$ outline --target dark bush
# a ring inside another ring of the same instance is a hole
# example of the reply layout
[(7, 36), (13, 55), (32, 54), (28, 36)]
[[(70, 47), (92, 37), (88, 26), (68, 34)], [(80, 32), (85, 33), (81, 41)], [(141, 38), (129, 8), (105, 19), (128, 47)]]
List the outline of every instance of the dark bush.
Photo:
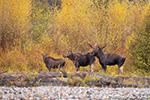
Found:
[(145, 20), (145, 24), (144, 28), (139, 31), (136, 35), (135, 39), (133, 41), (130, 46), (129, 53), (130, 51), (133, 66), (135, 67), (137, 71), (142, 72), (144, 74), (145, 71), (146, 73), (150, 74), (150, 16), (148, 16)]

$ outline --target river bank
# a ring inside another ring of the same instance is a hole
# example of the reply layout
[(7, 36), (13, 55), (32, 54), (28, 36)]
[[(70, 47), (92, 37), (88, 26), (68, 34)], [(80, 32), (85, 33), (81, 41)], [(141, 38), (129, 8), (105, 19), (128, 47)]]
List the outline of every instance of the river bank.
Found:
[(78, 87), (60, 86), (39, 86), (37, 87), (0, 87), (0, 99), (7, 100), (14, 100), (18, 99), (25, 100), (48, 100), (69, 99), (69, 100), (72, 99), (87, 100), (91, 99), (100, 100), (111, 100), (109, 99), (114, 100), (112, 99), (118, 100), (122, 99), (135, 100), (135, 99), (142, 100), (150, 100), (150, 88), (119, 88), (97, 87)]

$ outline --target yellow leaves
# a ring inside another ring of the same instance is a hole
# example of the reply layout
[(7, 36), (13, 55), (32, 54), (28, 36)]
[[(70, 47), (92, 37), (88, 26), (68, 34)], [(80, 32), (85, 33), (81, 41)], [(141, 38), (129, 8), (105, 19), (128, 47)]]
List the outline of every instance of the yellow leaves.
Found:
[(2, 9), (0, 9), (2, 13), (1, 12), (2, 16), (0, 16), (0, 20), (3, 24), (4, 28), (5, 27), (4, 31), (5, 29), (5, 34), (11, 35), (9, 34), (12, 33), (12, 34), (20, 36), (26, 32), (24, 31), (28, 28), (27, 25), (30, 19), (29, 18), (29, 17), (31, 13), (31, 0), (2, 0), (0, 4), (0, 5)]
[[(77, 0), (73, 0), (73, 1), (77, 2), (69, 6), (67, 5), (63, 6), (63, 8), (62, 8), (60, 13), (58, 13), (58, 18), (59, 22), (64, 21), (62, 22), (66, 25), (65, 23), (67, 23), (68, 26), (68, 24), (71, 25), (73, 24), (76, 25), (74, 24), (78, 25), (75, 23), (81, 24), (82, 22), (82, 25), (88, 21), (88, 10), (87, 5), (85, 5), (84, 1)], [(87, 2), (86, 0), (85, 2)]]
[[(50, 10), (49, 9), (49, 5), (46, 1), (42, 0), (34, 0), (37, 2), (32, 2), (33, 0), (0, 0), (0, 39), (5, 38), (6, 44), (14, 46), (18, 43), (21, 44), (24, 49), (25, 55), (33, 54), (33, 48), (37, 46), (39, 51), (33, 55), (35, 56), (30, 58), (31, 59), (37, 56), (42, 52), (49, 52), (53, 54), (52, 50), (56, 53), (62, 54), (63, 51), (67, 51), (71, 47), (75, 52), (86, 53), (89, 49), (86, 42), (96, 42), (96, 41), (100, 44), (107, 42), (109, 46), (107, 47), (107, 51), (119, 53), (128, 49), (128, 45), (133, 42), (132, 40), (138, 28), (142, 26), (146, 15), (147, 15), (150, 7), (150, 1), (146, 4), (138, 2), (134, 4), (131, 3), (127, 0), (122, 0), (121, 3), (116, 0), (62, 0), (60, 10), (56, 7)], [(25, 61), (29, 61), (29, 57), (25, 57)], [(23, 35), (24, 35), (28, 38), (22, 38)], [(31, 32), (27, 31), (32, 28)], [(5, 46), (5, 48), (9, 48), (9, 46)], [(35, 40), (31, 40), (32, 37)], [(30, 19), (32, 16), (32, 20)], [(21, 52), (21, 47), (20, 50)]]
[(29, 28), (28, 26), (29, 24), (31, 12), (31, 0), (0, 0), (0, 31), (0, 49), (1, 47), (4, 51), (11, 50), (16, 48), (16, 46), (20, 46), (23, 40), (26, 40), (24, 39), (23, 38), (24, 34), (28, 32)]
[(98, 41), (99, 43), (108, 42), (112, 45), (116, 45), (117, 46), (114, 46), (119, 48), (124, 47), (125, 42), (130, 36), (136, 32), (137, 28), (141, 26), (144, 18), (148, 10), (148, 6), (147, 5), (143, 5), (139, 3), (133, 4), (128, 1), (121, 1), (121, 3), (117, 0), (109, 1), (105, 5), (105, 0), (101, 1), (97, 0), (92, 1), (90, 0), (63, 0), (62, 3), (62, 9), (58, 11), (55, 15), (55, 20), (54, 22), (56, 27), (54, 32), (56, 36), (57, 34), (58, 29), (59, 30), (61, 34), (68, 37), (69, 41), (73, 46), (77, 43), (81, 45), (81, 43), (85, 43), (85, 41), (90, 41), (90, 40), (94, 41)]
[[(27, 20), (28, 20), (31, 13), (30, 11), (31, 9), (31, 5), (30, 7), (31, 0), (4, 0), (2, 4), (0, 5), (4, 8), (2, 9), (4, 13), (3, 18), (4, 16), (4, 18), (8, 23), (5, 24), (16, 24), (17, 27), (21, 28), (20, 30), (23, 28), (24, 29), (23, 27), (26, 22), (27, 24)], [(15, 28), (15, 26), (12, 27)]]
[(121, 2), (123, 3), (115, 2), (115, 1), (109, 5), (108, 8), (108, 15), (110, 19), (111, 17), (111, 20), (115, 21), (117, 21), (115, 22), (119, 24), (120, 22), (124, 22), (125, 21), (128, 14), (128, 7), (129, 7), (126, 2)]

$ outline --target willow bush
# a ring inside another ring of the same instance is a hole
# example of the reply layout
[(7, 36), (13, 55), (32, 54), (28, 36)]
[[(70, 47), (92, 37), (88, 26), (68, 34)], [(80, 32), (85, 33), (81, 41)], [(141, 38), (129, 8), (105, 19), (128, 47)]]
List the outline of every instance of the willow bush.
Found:
[(0, 27), (0, 45), (1, 49), (6, 50), (10, 50), (14, 47), (20, 45), (22, 41), (23, 38), (24, 40), (24, 35), (28, 32), (29, 28), (27, 27), (29, 24), (30, 18), (29, 18), (31, 14), (30, 9), (31, 11), (31, 0), (1, 0), (0, 3), (1, 8), (0, 11), (1, 12), (0, 15), (1, 24), (0, 25), (1, 29)]
[(142, 74), (150, 74), (150, 16), (148, 16), (145, 20), (145, 25), (144, 25), (145, 27), (138, 32), (135, 37), (132, 44), (131, 43), (129, 51), (132, 61), (132, 67), (133, 65), (136, 71), (141, 73)]
[[(56, 0), (59, 2), (51, 2), (48, 0), (0, 0), (0, 66), (5, 69), (8, 69), (13, 72), (13, 70), (20, 72), (37, 72), (41, 70), (45, 72), (47, 71), (42, 59), (41, 53), (47, 53), (51, 56), (55, 58), (62, 58), (62, 55), (68, 51), (71, 48), (73, 52), (78, 52), (84, 54), (93, 50), (88, 46), (88, 42), (93, 43), (97, 42), (99, 45), (103, 45), (107, 42), (107, 47), (104, 49), (111, 53), (117, 53), (121, 54), (127, 58), (130, 57), (128, 53), (129, 46), (139, 30), (145, 23), (144, 22), (145, 16), (147, 16), (150, 5), (149, 1), (143, 2), (123, 0), (60, 0)], [(70, 71), (74, 70), (74, 66), (72, 62), (66, 59), (67, 64), (65, 65), (67, 71)], [(130, 69), (129, 60), (127, 59), (125, 65), (125, 69)], [(100, 66), (97, 61), (95, 65), (95, 70), (99, 70)], [(108, 67), (108, 72), (112, 69)]]
[[(29, 27), (31, 11), (31, 0), (0, 0), (0, 65), (2, 68), (3, 69), (8, 69), (15, 70), (16, 68), (20, 69), (20, 67), (17, 67), (19, 61), (17, 60), (21, 58), (20, 53), (22, 56), (21, 52), (24, 45), (24, 44), (27, 40), (28, 39), (27, 36), (29, 33), (30, 27)], [(22, 62), (24, 59), (23, 57)]]

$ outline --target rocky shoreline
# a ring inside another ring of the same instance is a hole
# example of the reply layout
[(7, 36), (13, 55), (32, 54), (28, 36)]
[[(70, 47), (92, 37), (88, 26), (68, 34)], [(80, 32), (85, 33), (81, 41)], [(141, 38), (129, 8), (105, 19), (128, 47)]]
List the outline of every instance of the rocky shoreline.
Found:
[(117, 88), (99, 87), (78, 87), (60, 86), (47, 86), (29, 87), (6, 87), (2, 86), (4, 87), (0, 87), (0, 99), (5, 100), (18, 100), (16, 99), (25, 100), (57, 100), (62, 99), (69, 100), (71, 99), (84, 100), (82, 99), (87, 100), (91, 99), (98, 100), (150, 100), (150, 88), (128, 88), (130, 87), (124, 88)]
[(128, 77), (123, 76), (111, 77), (102, 75), (88, 71), (70, 72), (61, 71), (61, 72), (40, 73), (38, 74), (25, 74), (27, 75), (21, 74), (0, 74), (0, 86), (9, 86), (26, 87), (36, 86), (47, 85), (62, 86), (88, 86), (107, 87), (119, 88), (120, 87), (133, 87), (146, 88), (150, 88), (150, 78), (148, 77), (132, 77), (128, 76)]

